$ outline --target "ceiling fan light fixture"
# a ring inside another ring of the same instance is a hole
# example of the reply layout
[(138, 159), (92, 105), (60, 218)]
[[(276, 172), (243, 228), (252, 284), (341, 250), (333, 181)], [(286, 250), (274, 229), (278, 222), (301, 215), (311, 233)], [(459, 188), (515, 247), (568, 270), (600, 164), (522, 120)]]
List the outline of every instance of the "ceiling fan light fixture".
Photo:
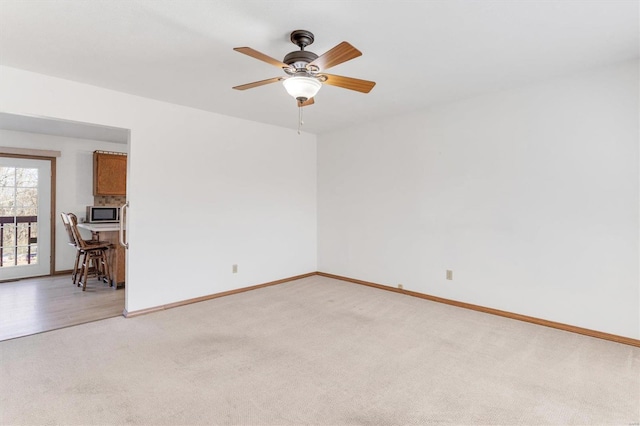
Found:
[(316, 95), (322, 86), (322, 83), (313, 77), (303, 76), (296, 76), (285, 79), (283, 82), (284, 87), (291, 96), (298, 100), (306, 101), (316, 96)]

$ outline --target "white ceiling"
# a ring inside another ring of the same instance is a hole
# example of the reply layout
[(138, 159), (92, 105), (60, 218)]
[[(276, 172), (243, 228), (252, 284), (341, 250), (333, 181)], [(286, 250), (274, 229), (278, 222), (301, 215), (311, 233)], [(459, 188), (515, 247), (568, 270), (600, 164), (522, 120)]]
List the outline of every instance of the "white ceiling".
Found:
[(279, 60), (297, 47), (288, 41), (290, 31), (303, 28), (314, 32), (317, 41), (306, 49), (321, 54), (345, 39), (363, 52), (363, 56), (332, 68), (330, 73), (376, 81), (377, 85), (369, 95), (325, 85), (316, 98), (316, 104), (305, 108), (305, 131), (320, 134), (354, 124), (427, 108), (442, 103), (640, 57), (638, 0), (512, 0), (349, 1), (143, 0), (29, 0), (0, 0), (0, 64), (247, 119), (292, 128), (297, 126), (297, 107), (279, 82), (245, 91), (233, 91), (230, 87), (285, 74), (275, 67), (233, 51), (232, 47), (249, 46)]

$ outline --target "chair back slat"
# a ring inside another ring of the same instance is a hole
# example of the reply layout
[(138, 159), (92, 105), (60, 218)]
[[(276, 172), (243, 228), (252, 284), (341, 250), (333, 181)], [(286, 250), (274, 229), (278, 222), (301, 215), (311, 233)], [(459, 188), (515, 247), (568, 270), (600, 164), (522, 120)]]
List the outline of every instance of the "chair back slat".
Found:
[(86, 243), (82, 237), (77, 227), (77, 216), (72, 213), (68, 213), (67, 216), (69, 220), (70, 229), (71, 229), (73, 237), (77, 246), (82, 249), (86, 249), (88, 245)]
[(74, 238), (76, 243), (77, 247), (82, 250), (86, 250), (90, 251), (95, 250), (99, 250), (110, 247), (110, 243), (103, 241), (97, 241), (94, 243), (90, 243), (82, 238), (77, 226), (77, 216), (72, 213), (68, 213), (67, 216), (69, 220), (69, 224)]
[(68, 216), (67, 213), (62, 212), (61, 215), (62, 220), (69, 239), (69, 244), (73, 246), (77, 246), (77, 244), (70, 225), (70, 221)]

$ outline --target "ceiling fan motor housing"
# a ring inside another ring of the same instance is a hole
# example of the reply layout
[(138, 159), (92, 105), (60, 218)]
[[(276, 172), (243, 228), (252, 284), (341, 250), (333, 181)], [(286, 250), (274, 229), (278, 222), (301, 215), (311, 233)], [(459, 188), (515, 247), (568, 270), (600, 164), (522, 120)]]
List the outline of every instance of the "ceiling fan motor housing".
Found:
[(304, 51), (293, 51), (286, 55), (283, 61), (286, 64), (292, 66), (297, 69), (304, 68), (306, 67), (306, 65), (314, 61), (319, 56), (314, 53), (309, 51)]
[(295, 30), (290, 35), (290, 39), (292, 43), (298, 46), (301, 50), (291, 52), (285, 56), (283, 63), (295, 68), (296, 72), (304, 71), (307, 65), (319, 57), (315, 53), (304, 50), (306, 46), (311, 45), (314, 41), (314, 35), (310, 31), (304, 30)]

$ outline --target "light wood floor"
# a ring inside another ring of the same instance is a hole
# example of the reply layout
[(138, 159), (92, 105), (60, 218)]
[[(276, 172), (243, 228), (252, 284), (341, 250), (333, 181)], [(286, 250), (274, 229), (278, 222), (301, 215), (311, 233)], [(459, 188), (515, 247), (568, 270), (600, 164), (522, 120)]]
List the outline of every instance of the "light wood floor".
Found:
[(125, 294), (124, 289), (115, 290), (107, 285), (93, 278), (88, 281), (86, 291), (73, 285), (69, 275), (34, 278), (10, 282), (0, 283), (0, 341), (117, 316), (122, 314), (125, 304)]

